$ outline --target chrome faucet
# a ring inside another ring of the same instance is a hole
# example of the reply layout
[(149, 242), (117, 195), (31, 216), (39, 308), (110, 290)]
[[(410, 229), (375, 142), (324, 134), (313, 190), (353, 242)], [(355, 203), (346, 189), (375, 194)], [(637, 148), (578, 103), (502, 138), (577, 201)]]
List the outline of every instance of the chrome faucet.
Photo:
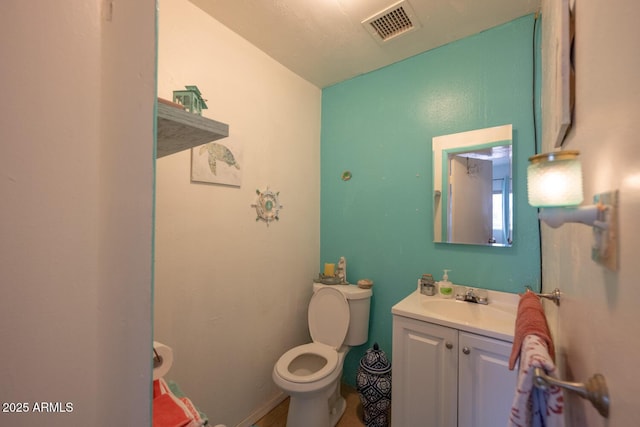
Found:
[(477, 289), (469, 288), (463, 293), (456, 293), (456, 299), (462, 301), (476, 303), (486, 305), (488, 304), (488, 298), (485, 292), (480, 293), (475, 290)]

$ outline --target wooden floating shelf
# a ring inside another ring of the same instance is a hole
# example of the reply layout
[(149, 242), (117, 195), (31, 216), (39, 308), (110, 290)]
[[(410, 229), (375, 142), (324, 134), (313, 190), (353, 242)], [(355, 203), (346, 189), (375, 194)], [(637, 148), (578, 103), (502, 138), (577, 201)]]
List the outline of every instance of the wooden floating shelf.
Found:
[(220, 139), (228, 137), (229, 131), (229, 127), (227, 124), (203, 117), (166, 104), (158, 101), (157, 108), (157, 150), (156, 159), (169, 155)]

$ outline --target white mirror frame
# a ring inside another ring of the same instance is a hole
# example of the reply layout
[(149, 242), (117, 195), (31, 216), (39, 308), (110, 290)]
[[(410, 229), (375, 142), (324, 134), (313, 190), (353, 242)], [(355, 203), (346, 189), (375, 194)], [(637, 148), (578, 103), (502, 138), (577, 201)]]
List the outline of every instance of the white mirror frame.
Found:
[(443, 240), (442, 231), (442, 193), (448, 189), (443, 188), (442, 169), (443, 164), (442, 159), (443, 152), (455, 148), (470, 147), (504, 141), (512, 141), (512, 125), (504, 125), (494, 127), (475, 130), (440, 136), (432, 137), (433, 173), (433, 221), (434, 237), (433, 241), (437, 243), (451, 243)]

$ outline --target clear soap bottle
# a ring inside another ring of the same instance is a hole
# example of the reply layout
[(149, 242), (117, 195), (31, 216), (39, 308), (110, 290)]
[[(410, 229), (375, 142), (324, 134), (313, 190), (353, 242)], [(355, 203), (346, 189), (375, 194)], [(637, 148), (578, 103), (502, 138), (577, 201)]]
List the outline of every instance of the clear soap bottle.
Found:
[(448, 274), (450, 270), (446, 269), (442, 271), (444, 272), (441, 282), (438, 282), (439, 292), (443, 298), (453, 298), (453, 284), (449, 281)]

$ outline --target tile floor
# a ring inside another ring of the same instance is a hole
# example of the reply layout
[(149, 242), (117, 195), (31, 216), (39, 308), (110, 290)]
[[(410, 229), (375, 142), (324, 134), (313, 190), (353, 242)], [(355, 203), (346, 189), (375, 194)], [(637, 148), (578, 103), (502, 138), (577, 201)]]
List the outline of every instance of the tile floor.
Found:
[[(345, 412), (335, 427), (360, 427), (364, 426), (363, 419), (362, 407), (358, 393), (354, 388), (342, 383), (342, 394), (346, 401), (347, 405)], [(255, 425), (259, 427), (285, 427), (286, 423), (289, 400), (289, 397), (280, 404), (256, 423)]]

